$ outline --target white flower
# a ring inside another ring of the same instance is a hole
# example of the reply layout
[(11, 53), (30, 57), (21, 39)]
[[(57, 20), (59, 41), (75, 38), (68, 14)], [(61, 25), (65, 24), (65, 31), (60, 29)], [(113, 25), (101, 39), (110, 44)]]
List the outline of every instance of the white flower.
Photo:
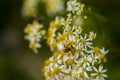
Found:
[(37, 7), (39, 3), (39, 0), (24, 0), (22, 11), (22, 15), (26, 17), (32, 17), (36, 16), (38, 11), (37, 12)]
[(82, 80), (90, 78), (89, 77), (87, 71), (90, 69), (86, 68), (80, 67), (78, 71), (77, 70), (78, 78), (78, 79)]
[(95, 34), (92, 30), (92, 32), (88, 32), (90, 33), (89, 36), (90, 40), (92, 40), (96, 38), (96, 32)]
[(104, 47), (101, 49), (100, 50), (101, 53), (106, 55), (109, 51), (110, 50), (106, 50), (106, 52)]
[[(69, 0), (67, 3), (67, 11), (71, 11), (67, 14), (67, 18), (66, 19), (64, 18), (56, 17), (55, 21), (53, 21), (51, 22), (48, 34), (49, 35), (49, 39), (48, 39), (50, 47), (54, 53), (52, 57), (51, 56), (50, 61), (48, 65), (45, 65), (45, 72), (44, 74), (47, 79), (48, 77), (48, 80), (103, 80), (105, 79), (103, 78), (108, 76), (104, 74), (106, 71), (107, 70), (103, 70), (103, 66), (99, 66), (99, 69), (96, 68), (97, 65), (94, 63), (98, 63), (98, 65), (101, 65), (102, 61), (104, 61), (105, 57), (104, 54), (105, 56), (108, 52), (109, 51), (105, 51), (103, 47), (102, 49), (93, 46), (91, 41), (96, 38), (96, 33), (92, 32), (89, 32), (89, 36), (86, 34), (82, 34), (82, 29), (81, 25), (77, 25), (77, 27), (73, 22), (73, 21), (76, 17), (76, 16), (80, 15), (83, 10), (84, 4), (80, 4), (77, 0)], [(60, 27), (56, 26), (59, 25), (60, 25)], [(56, 52), (58, 53), (55, 53)]]
[(90, 64), (88, 60), (89, 56), (88, 58), (85, 54), (81, 60), (81, 61), (83, 64), (84, 69), (86, 66), (90, 66)]
[(69, 18), (65, 19), (67, 20), (63, 19), (62, 19), (61, 23), (62, 21), (62, 25), (64, 25), (66, 31), (68, 29), (69, 25), (70, 23), (71, 25), (71, 19)]
[(77, 4), (76, 0), (71, 0), (67, 2), (67, 11), (72, 11), (74, 13), (77, 9)]
[(46, 10), (48, 15), (51, 16), (55, 15), (57, 13), (62, 13), (64, 10), (64, 0), (46, 0)]
[(79, 15), (81, 15), (81, 11), (82, 12), (85, 5), (80, 3), (78, 3), (77, 10), (76, 14)]
[(57, 64), (62, 64), (62, 60), (60, 59), (61, 57), (61, 55), (57, 55), (56, 57), (54, 56), (53, 55), (50, 59), (51, 63), (54, 63), (54, 65)]
[(81, 26), (73, 26), (72, 30), (74, 31), (73, 34), (75, 34), (76, 37), (78, 35), (81, 34), (82, 30)]
[(41, 34), (41, 30), (42, 32), (43, 30), (42, 31), (43, 25), (38, 23), (37, 21), (33, 21), (33, 23), (32, 24), (28, 24), (24, 31), (26, 35), (25, 34), (25, 39), (29, 41), (30, 42), (29, 47), (30, 48), (33, 50), (34, 50), (35, 53), (38, 53), (38, 50), (37, 49), (41, 47), (40, 43), (38, 42), (40, 42), (43, 35), (44, 35), (46, 34)]
[(80, 43), (83, 49), (87, 49), (87, 47), (91, 47), (92, 43), (91, 44), (89, 37), (87, 40), (87, 35), (86, 33), (84, 37), (80, 36), (80, 41), (81, 39)]
[(93, 67), (93, 68), (96, 73), (94, 73), (90, 74), (96, 77), (95, 80), (104, 80), (105, 76), (106, 77), (108, 76), (104, 73), (108, 70), (105, 70), (107, 69), (103, 70), (103, 66), (100, 65), (98, 69), (95, 68), (97, 67)]
[(98, 58), (98, 55), (97, 54), (89, 53), (92, 54), (88, 56), (88, 60), (92, 65), (93, 67), (94, 65), (94, 63), (97, 62)]
[(106, 50), (105, 52), (104, 46), (101, 50), (100, 48), (99, 60), (99, 64), (101, 61), (102, 59), (105, 63), (106, 61), (106, 54), (110, 51)]

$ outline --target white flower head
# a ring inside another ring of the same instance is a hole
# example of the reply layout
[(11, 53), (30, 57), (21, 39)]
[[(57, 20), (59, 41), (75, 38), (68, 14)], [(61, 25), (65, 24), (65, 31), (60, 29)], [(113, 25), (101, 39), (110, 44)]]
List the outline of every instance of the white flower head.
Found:
[(104, 78), (108, 76), (104, 73), (108, 70), (102, 68), (104, 67), (100, 65), (98, 69), (95, 67), (93, 67), (93, 68), (95, 72), (95, 73), (90, 74), (96, 77), (95, 79), (98, 80), (106, 80)]
[(67, 11), (72, 11), (74, 13), (77, 9), (78, 2), (77, 4), (76, 0), (71, 0), (67, 2)]
[(28, 24), (24, 31), (26, 35), (25, 34), (25, 39), (29, 41), (30, 42), (29, 47), (30, 48), (33, 50), (34, 50), (35, 53), (38, 53), (37, 49), (41, 47), (41, 44), (38, 42), (40, 42), (43, 35), (44, 35), (46, 34), (41, 34), (42, 31), (43, 33), (42, 27), (43, 29), (43, 25), (38, 23), (37, 21), (33, 21), (33, 23), (32, 24)]
[(90, 40), (92, 40), (96, 38), (96, 32), (95, 34), (92, 30), (92, 32), (90, 32), (89, 36)]
[[(103, 66), (99, 66), (98, 70), (96, 66), (101, 65), (102, 61), (106, 60), (105, 59), (105, 55), (109, 52), (104, 49), (105, 48), (94, 47), (92, 41), (92, 40), (96, 38), (96, 33), (93, 32), (93, 31), (88, 34), (84, 34), (82, 33), (83, 29), (82, 30), (82, 25), (78, 25), (74, 24), (74, 19), (79, 16), (83, 10), (84, 6), (84, 4), (82, 4), (76, 0), (71, 0), (67, 1), (67, 12), (68, 10), (67, 18), (64, 18), (56, 17), (55, 21), (50, 22), (50, 26), (48, 34), (48, 41), (49, 45), (53, 52), (58, 52), (57, 54), (53, 54), (53, 55), (50, 59), (49, 65), (45, 65), (46, 67), (45, 72), (44, 74), (47, 79), (48, 77), (48, 80), (104, 80), (104, 77), (107, 77), (105, 73), (106, 71), (107, 70), (103, 70)], [(60, 27), (56, 26), (60, 23)], [(80, 18), (82, 18), (81, 16)], [(82, 21), (81, 19), (80, 21)]]
[(39, 3), (39, 0), (24, 0), (22, 11), (22, 15), (26, 17), (35, 17), (33, 16), (37, 15), (38, 11), (37, 12), (37, 7)]
[(85, 49), (87, 49), (87, 47), (91, 47), (92, 43), (91, 43), (89, 38), (87, 38), (87, 34), (86, 33), (84, 37), (82, 36), (80, 36), (80, 40), (82, 40), (80, 42), (81, 46)]
[(46, 0), (46, 10), (48, 15), (51, 16), (55, 15), (57, 13), (62, 13), (64, 10), (64, 0)]

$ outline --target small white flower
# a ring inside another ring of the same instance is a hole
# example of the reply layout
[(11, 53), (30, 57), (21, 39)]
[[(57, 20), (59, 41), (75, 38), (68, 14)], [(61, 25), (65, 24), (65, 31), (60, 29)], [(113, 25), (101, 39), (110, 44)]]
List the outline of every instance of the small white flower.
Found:
[(51, 16), (55, 15), (57, 13), (62, 13), (64, 10), (64, 1), (62, 0), (46, 0), (46, 10), (48, 15)]
[(61, 22), (63, 26), (64, 24), (65, 30), (66, 32), (68, 28), (71, 23), (71, 19), (69, 18), (65, 19), (67, 20), (63, 19)]
[(75, 12), (77, 8), (77, 4), (76, 0), (71, 0), (67, 2), (67, 11), (72, 11), (74, 13)]
[(76, 35), (74, 36), (80, 35), (82, 31), (82, 28), (79, 26), (73, 26), (73, 29), (71, 29), (75, 32), (72, 33)]
[(93, 67), (93, 68), (96, 73), (92, 73), (91, 75), (96, 76), (96, 80), (104, 80), (105, 76), (106, 77), (108, 76), (104, 73), (108, 70), (104, 69), (106, 70), (103, 70), (103, 66), (100, 65), (98, 69), (95, 67)]
[[(83, 10), (84, 4), (80, 4), (77, 0), (70, 0), (68, 1), (67, 2), (67, 11), (71, 11), (67, 14), (67, 18), (62, 18), (56, 17), (55, 21), (52, 21), (50, 25), (49, 32), (49, 39), (48, 39), (51, 50), (54, 52), (58, 51), (58, 53), (53, 55), (50, 59), (50, 60), (49, 64), (45, 66), (45, 77), (46, 77), (50, 80), (104, 80), (104, 77), (107, 77), (107, 75), (105, 75), (106, 70), (103, 70), (103, 66), (99, 66), (98, 70), (96, 67), (97, 65), (94, 63), (98, 63), (98, 65), (101, 65), (101, 62), (104, 61), (105, 57), (104, 55), (105, 55), (109, 52), (102, 48), (102, 49), (93, 46), (91, 41), (96, 38), (96, 33), (92, 32), (89, 32), (89, 36), (86, 34), (82, 34), (82, 29), (80, 26), (82, 25), (78, 25), (76, 26), (73, 22), (73, 20), (79, 15), (80, 15)], [(60, 27), (56, 26), (60, 24), (61, 25)], [(61, 31), (58, 30), (60, 29)]]
[(37, 7), (39, 3), (39, 0), (24, 0), (23, 6), (22, 9), (22, 15), (26, 17), (35, 17), (33, 16), (37, 15), (38, 11), (37, 12)]
[(92, 54), (88, 56), (88, 60), (92, 65), (93, 67), (94, 65), (94, 63), (97, 62), (98, 58), (98, 55), (97, 54), (89, 53)]
[(78, 3), (77, 10), (76, 14), (79, 15), (81, 15), (81, 11), (82, 12), (85, 5), (80, 3)]
[(101, 50), (100, 48), (99, 60), (99, 64), (103, 59), (104, 62), (108, 61), (106, 59), (106, 54), (110, 51), (106, 50), (105, 52), (104, 46)]
[(87, 71), (87, 69), (82, 67), (80, 67), (77, 74), (78, 74), (78, 79), (82, 80), (90, 78), (89, 77)]
[(80, 36), (80, 41), (81, 39), (80, 43), (83, 49), (87, 49), (87, 47), (91, 47), (92, 43), (91, 44), (89, 37), (87, 40), (87, 35), (86, 33), (84, 37)]
[(89, 36), (90, 40), (92, 40), (96, 38), (96, 32), (95, 34), (92, 30), (92, 32), (88, 32), (90, 33)]
[(86, 66), (90, 66), (90, 64), (88, 60), (89, 56), (88, 58), (86, 55), (82, 57), (84, 58), (81, 59), (82, 64), (83, 62), (83, 67), (86, 68)]
[(101, 53), (106, 55), (109, 51), (110, 50), (106, 50), (106, 52), (104, 47), (101, 49), (100, 50)]

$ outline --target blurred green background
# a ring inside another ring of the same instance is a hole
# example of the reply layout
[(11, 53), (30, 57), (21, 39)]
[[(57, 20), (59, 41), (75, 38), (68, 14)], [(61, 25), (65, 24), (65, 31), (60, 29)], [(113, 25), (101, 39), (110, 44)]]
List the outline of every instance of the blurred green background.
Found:
[[(39, 50), (39, 54), (37, 54), (37, 55), (28, 48), (28, 42), (24, 40), (24, 33), (23, 31), (27, 23), (29, 23), (29, 20), (22, 17), (21, 12), (22, 4), (22, 0), (0, 0), (0, 80), (44, 80), (44, 78), (40, 72), (40, 70), (43, 66), (44, 60), (48, 58), (52, 55), (49, 50), (49, 48), (46, 44), (45, 46), (45, 42), (42, 42), (43, 47)], [(105, 65), (105, 66), (108, 70), (107, 75), (108, 73), (108, 79), (106, 80), (120, 80), (120, 0), (83, 0), (84, 3), (92, 8), (93, 12), (102, 15), (105, 19), (105, 23), (104, 21), (103, 25), (101, 21), (101, 23), (103, 26), (99, 25), (98, 30), (99, 33), (99, 30), (104, 32), (104, 37), (105, 37), (103, 41), (106, 48), (110, 50), (110, 51), (107, 57), (107, 61), (108, 61)], [(95, 20), (95, 21), (99, 20), (99, 16), (97, 20)], [(100, 33), (98, 34), (103, 34), (101, 33)], [(102, 41), (100, 40), (99, 40), (100, 42)]]

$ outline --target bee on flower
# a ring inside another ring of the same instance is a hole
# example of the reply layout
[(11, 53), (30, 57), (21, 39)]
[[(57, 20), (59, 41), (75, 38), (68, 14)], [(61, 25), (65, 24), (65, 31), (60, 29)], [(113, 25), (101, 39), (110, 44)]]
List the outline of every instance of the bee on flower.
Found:
[[(50, 49), (53, 53), (53, 54), (49, 59), (45, 61), (44, 67), (42, 71), (44, 76), (45, 76), (46, 80), (103, 80), (108, 76), (104, 73), (108, 70), (104, 69), (102, 64), (106, 62), (106, 55), (108, 52), (104, 47), (102, 48), (95, 46), (93, 46), (93, 42), (92, 42), (96, 37), (96, 33), (93, 32), (95, 31), (90, 31), (89, 34), (85, 33), (83, 33), (83, 29), (84, 30), (82, 26), (83, 20), (81, 16), (82, 13), (85, 5), (81, 3), (77, 0), (68, 0), (67, 3), (67, 12), (68, 12), (65, 18), (57, 16), (54, 20), (50, 22), (50, 27), (48, 28), (47, 43), (49, 45)], [(43, 37), (45, 36), (46, 32), (47, 31), (43, 30), (43, 25), (41, 24), (37, 21), (33, 21), (33, 23), (32, 24), (28, 24), (24, 31), (26, 35), (25, 34), (25, 39), (29, 41), (29, 47), (36, 53), (38, 52), (38, 48), (42, 47), (41, 46), (40, 42)], [(58, 12), (62, 12), (63, 8), (63, 1), (61, 0), (46, 0), (46, 5), (47, 13), (50, 15), (54, 14)], [(83, 18), (87, 20), (87, 16)], [(79, 22), (81, 24), (75, 24)]]
[[(45, 71), (44, 76), (45, 74), (46, 79), (53, 80), (103, 80), (105, 79), (103, 78), (108, 76), (104, 73), (107, 71), (103, 70), (102, 72), (103, 67), (100, 66), (98, 70), (97, 71), (97, 66), (102, 64), (101, 63), (104, 61), (104, 62), (106, 61), (106, 57), (104, 56), (109, 52), (104, 49), (105, 48), (94, 47), (92, 42), (96, 37), (96, 33), (93, 32), (93, 31), (88, 34), (82, 34), (83, 29), (79, 25), (75, 25), (73, 21), (74, 20), (74, 16), (76, 16), (82, 12), (83, 10), (84, 4), (82, 5), (76, 0), (71, 0), (67, 2), (67, 11), (69, 11), (68, 15), (67, 13), (67, 18), (62, 18), (56, 17), (55, 21), (51, 22), (50, 25), (49, 32), (50, 30), (49, 38), (48, 38), (51, 50), (52, 51), (58, 51), (57, 54), (58, 55), (54, 55), (50, 58), (50, 62), (51, 61), (49, 65), (45, 65)], [(58, 30), (61, 29), (61, 31)], [(73, 13), (74, 15), (71, 14)], [(59, 24), (59, 28), (58, 26)], [(61, 63), (58, 63), (59, 62)]]

